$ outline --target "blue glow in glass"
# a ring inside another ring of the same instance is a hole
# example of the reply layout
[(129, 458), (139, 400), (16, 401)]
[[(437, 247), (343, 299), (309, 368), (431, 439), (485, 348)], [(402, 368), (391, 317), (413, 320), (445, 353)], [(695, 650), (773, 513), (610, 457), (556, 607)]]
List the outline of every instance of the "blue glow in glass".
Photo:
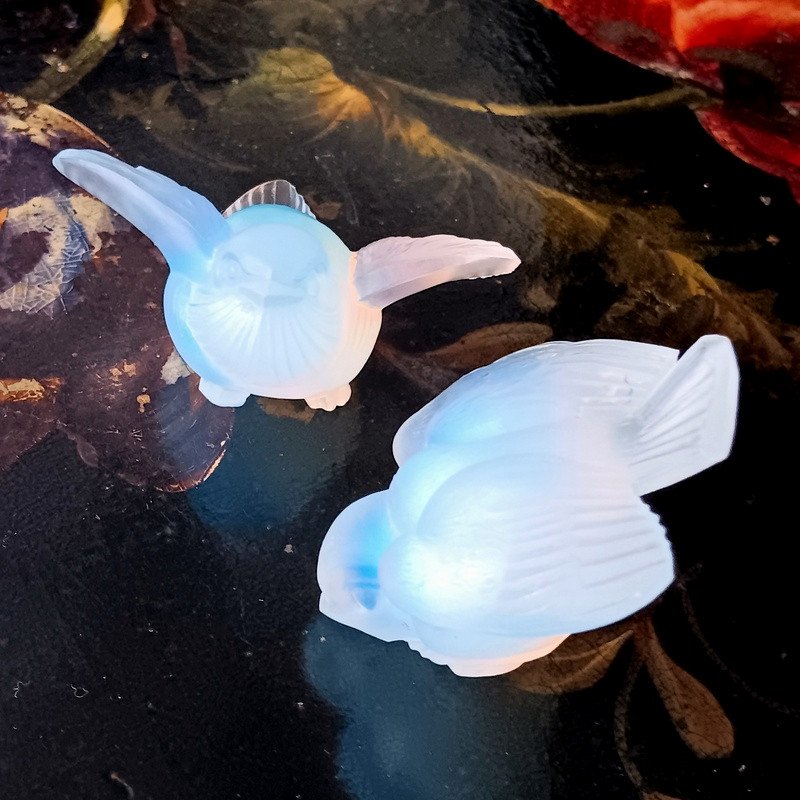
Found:
[(143, 166), (134, 168), (103, 152), (71, 149), (58, 153), (53, 162), (57, 170), (116, 210), (153, 241), (171, 268), (164, 295), (165, 320), (180, 357), (201, 377), (200, 390), (211, 402), (224, 406), (241, 406), (250, 394), (276, 398), (303, 399), (312, 407), (329, 410), (348, 402), (351, 382), (360, 371), (373, 349), (380, 328), (383, 306), (446, 281), (507, 274), (521, 263), (513, 251), (494, 242), (439, 235), (420, 238), (390, 237), (353, 252), (327, 227), (316, 220), (307, 203), (288, 182), (277, 180), (255, 186), (221, 214), (206, 198)]
[(726, 458), (732, 445), (738, 404), (738, 365), (728, 338), (706, 335), (681, 357), (671, 348), (625, 341), (554, 342), (520, 351), (463, 377), (400, 426), (393, 445), (399, 468), (389, 488), (353, 503), (335, 520), (322, 545), (318, 565), (322, 613), (386, 641), (402, 640), (426, 657), (466, 677), (501, 674), (554, 650), (568, 635), (610, 624), (635, 612), (656, 598), (674, 579), (672, 554), (662, 524), (640, 496), (684, 479)]

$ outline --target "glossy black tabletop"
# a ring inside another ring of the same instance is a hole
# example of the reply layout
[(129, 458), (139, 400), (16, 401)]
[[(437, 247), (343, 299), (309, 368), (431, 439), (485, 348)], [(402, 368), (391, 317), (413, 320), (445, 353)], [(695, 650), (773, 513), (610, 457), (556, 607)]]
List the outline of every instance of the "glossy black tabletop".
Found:
[[(715, 99), (703, 81), (679, 83), (602, 50), (534, 0), (159, 0), (43, 3), (0, 2), (0, 282), (0, 799), (205, 800), (581, 800), (585, 798), (734, 800), (791, 797), (800, 732), (796, 491), (800, 425), (800, 207), (781, 171), (760, 169), (720, 145), (698, 121), (698, 107)], [(571, 637), (551, 655), (498, 678), (465, 679), (424, 659), (401, 642), (388, 644), (331, 621), (318, 613), (317, 554), (331, 522), (349, 502), (387, 486), (396, 469), (390, 443), (401, 422), (461, 375), (519, 348), (554, 339), (623, 338), (684, 347), (708, 332), (727, 334), (736, 346), (742, 377), (738, 429), (730, 459), (647, 499), (666, 527), (675, 552), (677, 580), (653, 605), (611, 627)], [(295, 401), (252, 398), (236, 411), (210, 406), (172, 356), (160, 306), (167, 267), (147, 240), (110, 212), (81, 206), (94, 225), (91, 259), (76, 272), (64, 260), (58, 302), (25, 293), (25, 277), (45, 252), (65, 250), (67, 222), (21, 222), (32, 198), (74, 191), (49, 165), (53, 152), (66, 146), (103, 147), (189, 185), (223, 208), (251, 186), (277, 176), (294, 182), (318, 216), (354, 250), (383, 236), (446, 233), (500, 240), (520, 253), (521, 268), (503, 278), (443, 285), (387, 307), (377, 345), (344, 407), (327, 414)]]

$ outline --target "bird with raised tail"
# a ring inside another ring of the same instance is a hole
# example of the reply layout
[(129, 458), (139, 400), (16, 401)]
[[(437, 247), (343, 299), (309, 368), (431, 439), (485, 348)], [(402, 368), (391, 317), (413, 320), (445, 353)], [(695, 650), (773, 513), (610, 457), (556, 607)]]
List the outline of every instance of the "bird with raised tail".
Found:
[(401, 425), (393, 444), (399, 468), (388, 489), (354, 502), (337, 517), (322, 544), (318, 565), (322, 612), (333, 619), (387, 641), (404, 640), (420, 654), (467, 677), (501, 674), (552, 651), (570, 634), (604, 626), (628, 616), (656, 598), (674, 579), (673, 557), (663, 526), (640, 496), (690, 477), (729, 456), (737, 417), (739, 375), (734, 350), (726, 337), (705, 335), (678, 360), (678, 351), (666, 347), (619, 340), (594, 340), (578, 343), (554, 342), (519, 351), (463, 377)]
[(275, 398), (304, 399), (311, 407), (329, 410), (348, 402), (351, 382), (366, 363), (379, 333), (383, 307), (397, 300), (447, 281), (503, 275), (512, 272), (521, 262), (512, 250), (497, 243), (445, 235), (386, 238), (352, 253), (332, 231), (317, 220), (300, 194), (286, 180), (271, 181), (251, 189), (221, 214), (205, 197), (148, 168), (130, 166), (103, 152), (72, 149), (59, 152), (52, 162), (62, 174), (110, 206), (148, 237), (163, 254), (170, 269), (164, 296), (165, 320), (177, 350), (189, 367), (200, 375), (200, 390), (210, 402), (224, 406), (240, 406), (250, 394)]

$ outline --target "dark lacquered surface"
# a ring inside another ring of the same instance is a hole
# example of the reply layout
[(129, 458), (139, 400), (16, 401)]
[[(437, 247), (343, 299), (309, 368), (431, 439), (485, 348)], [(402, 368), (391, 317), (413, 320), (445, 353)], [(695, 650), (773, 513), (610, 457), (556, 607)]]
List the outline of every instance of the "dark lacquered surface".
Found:
[[(186, 378), (138, 410), (136, 380), (92, 383), (95, 365), (134, 364), (153, 386), (160, 372), (140, 349), (151, 340), (167, 358), (160, 318), (146, 304), (159, 296), (164, 267), (136, 234), (120, 227), (81, 278), (79, 311), (71, 319), (0, 311), (0, 379), (60, 379), (53, 405), (2, 405), (0, 496), (0, 796), (4, 798), (299, 798), (418, 799), (427, 798), (769, 798), (786, 796), (800, 739), (794, 501), (798, 444), (798, 209), (786, 184), (743, 164), (708, 138), (688, 108), (567, 119), (503, 118), (408, 96), (384, 77), (460, 97), (511, 103), (597, 103), (663, 90), (670, 82), (598, 51), (533, 2), (196, 2), (160, 4), (160, 17), (125, 31), (120, 42), (78, 85), (52, 102), (100, 136), (129, 163), (144, 163), (201, 191), (222, 207), (256, 182), (279, 176), (293, 181), (332, 228), (354, 249), (382, 236), (440, 231), (499, 239), (519, 251), (524, 265), (507, 279), (443, 286), (386, 309), (381, 339), (343, 410), (311, 413), (300, 403), (251, 400), (230, 419), (204, 407)], [(315, 567), (319, 544), (338, 511), (360, 496), (385, 487), (395, 471), (390, 440), (401, 422), (459, 375), (512, 349), (552, 338), (634, 337), (682, 347), (712, 330), (733, 337), (742, 366), (742, 401), (736, 445), (728, 462), (649, 498), (670, 532), (680, 578), (657, 604), (607, 630), (572, 638), (551, 656), (504, 677), (468, 681), (422, 659), (401, 643), (384, 644), (319, 616)], [(76, 6), (73, 24), (16, 14), (24, 4), (6, 3), (0, 17), (0, 91), (24, 95), (50, 47), (69, 49), (92, 24), (93, 6)], [(58, 178), (42, 165), (25, 170), (5, 138), (0, 158), (6, 206), (50, 190)], [(225, 454), (210, 477), (198, 484), (218, 453), (198, 461), (198, 448), (212, 442)], [(3, 289), (25, 270), (23, 261), (7, 261)]]

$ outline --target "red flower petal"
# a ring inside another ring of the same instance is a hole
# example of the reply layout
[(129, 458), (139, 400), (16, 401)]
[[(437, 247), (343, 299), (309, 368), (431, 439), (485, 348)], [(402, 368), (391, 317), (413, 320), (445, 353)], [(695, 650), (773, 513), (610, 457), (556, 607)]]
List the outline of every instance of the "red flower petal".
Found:
[[(672, 0), (672, 34), (677, 47), (682, 51), (704, 47), (742, 49), (758, 44), (784, 41), (791, 37), (800, 37), (800, 2), (796, 0)], [(644, 0), (648, 6), (654, 0)]]
[[(603, 49), (640, 66), (659, 71), (678, 78), (690, 80), (716, 90), (722, 89), (717, 62), (694, 57), (682, 51), (675, 43), (673, 27), (676, 0), (540, 0), (541, 4), (555, 11), (577, 32)], [(691, 0), (686, 0), (685, 5), (691, 5)]]
[(787, 180), (796, 198), (800, 203), (800, 119), (788, 116), (779, 122), (753, 114), (733, 111), (721, 106), (700, 110), (697, 114), (702, 125), (720, 144), (746, 162), (767, 172)]
[[(794, 115), (800, 91), (800, 0), (627, 0), (539, 0), (543, 4), (560, 14), (571, 27), (600, 47), (633, 63), (703, 85), (717, 92), (724, 90), (725, 104), (699, 111), (697, 115), (704, 126), (718, 142), (743, 160), (787, 181), (800, 202), (800, 118)], [(747, 109), (741, 103), (747, 96), (738, 98), (739, 105), (728, 104), (737, 90), (735, 84), (723, 87), (720, 72), (720, 62), (732, 63), (745, 77), (751, 73), (770, 84), (774, 95), (749, 97), (764, 107), (774, 102), (774, 113), (761, 113), (763, 109)]]

